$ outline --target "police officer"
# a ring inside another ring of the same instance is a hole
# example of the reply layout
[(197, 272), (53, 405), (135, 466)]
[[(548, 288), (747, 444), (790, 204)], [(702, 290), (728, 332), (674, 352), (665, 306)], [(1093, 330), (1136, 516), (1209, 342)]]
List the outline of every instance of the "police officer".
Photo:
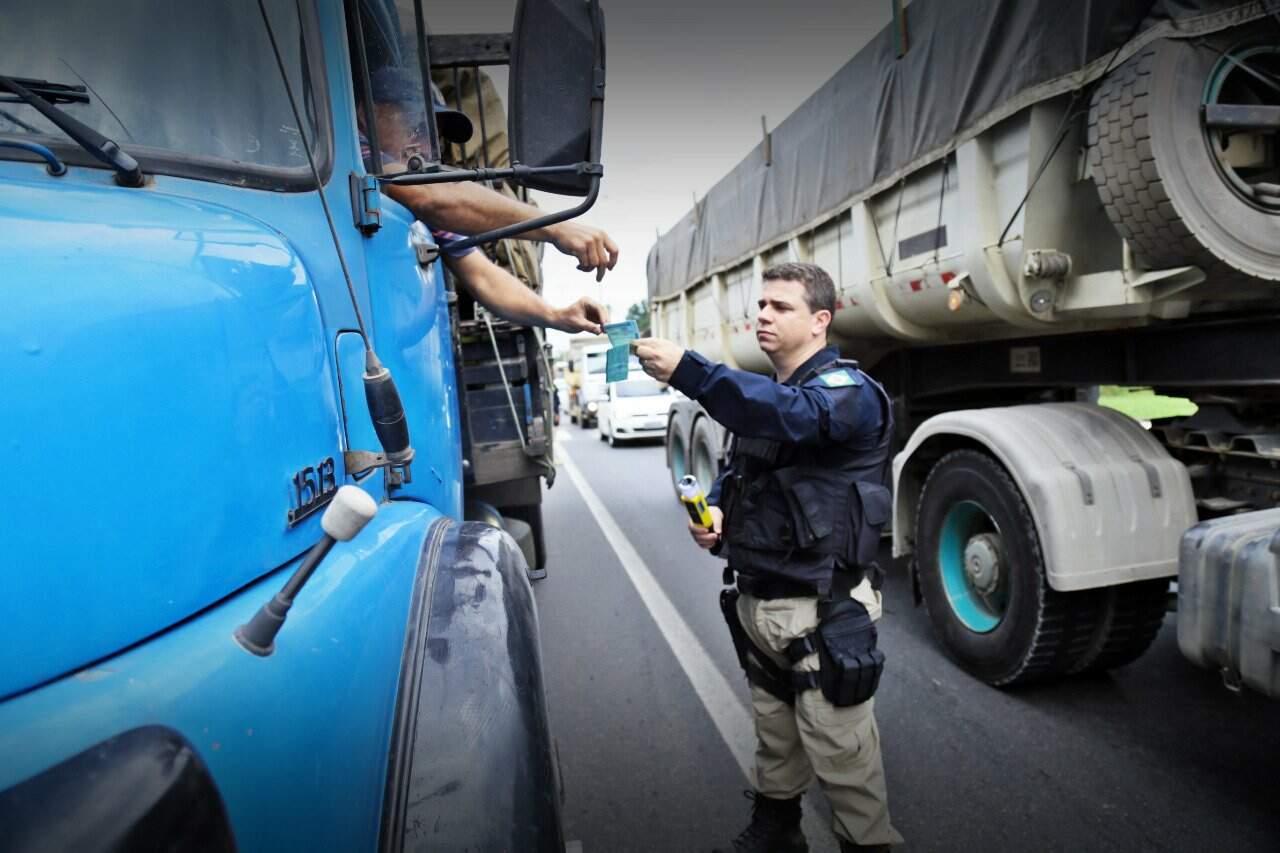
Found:
[(882, 601), (871, 576), (880, 531), (891, 509), (887, 486), (891, 425), (889, 398), (878, 384), (827, 344), (827, 331), (836, 305), (831, 276), (813, 264), (785, 263), (765, 269), (757, 322), (756, 341), (775, 367), (774, 379), (718, 365), (665, 339), (640, 339), (634, 348), (646, 373), (697, 400), (733, 437), (728, 464), (708, 495), (714, 530), (689, 525), (697, 544), (727, 558), (726, 583), (737, 583), (721, 597), (751, 689), (758, 738), (751, 824), (732, 843), (732, 851), (807, 851), (800, 825), (800, 798), (816, 774), (832, 806), (834, 827), (843, 851), (884, 850), (903, 840), (891, 825), (872, 698), (884, 657), (873, 645)]

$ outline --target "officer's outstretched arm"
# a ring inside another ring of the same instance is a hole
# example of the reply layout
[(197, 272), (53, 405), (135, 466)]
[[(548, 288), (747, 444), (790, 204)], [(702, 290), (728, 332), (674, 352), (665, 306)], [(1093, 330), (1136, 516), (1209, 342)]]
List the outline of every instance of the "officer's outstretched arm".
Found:
[(808, 386), (797, 387), (782, 385), (767, 377), (712, 363), (695, 352), (687, 351), (670, 377), (670, 384), (703, 405), (714, 419), (737, 436), (797, 443), (843, 442), (851, 436), (853, 427), (845, 418), (833, 415), (835, 403), (831, 392), (824, 388)]

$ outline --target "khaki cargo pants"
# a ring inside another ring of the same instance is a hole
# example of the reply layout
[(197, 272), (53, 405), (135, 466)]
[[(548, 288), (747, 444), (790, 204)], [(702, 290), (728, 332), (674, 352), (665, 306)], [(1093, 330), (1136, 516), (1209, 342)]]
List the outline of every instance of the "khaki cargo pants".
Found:
[[(786, 799), (802, 794), (810, 785), (815, 773), (833, 809), (833, 830), (837, 836), (860, 845), (904, 843), (890, 822), (878, 730), (874, 716), (874, 699), (853, 707), (835, 708), (817, 688), (800, 692), (793, 708), (755, 685), (750, 686), (757, 730), (756, 787), (764, 796)], [(784, 651), (791, 641), (814, 631), (818, 623), (817, 598), (790, 598), (763, 600), (742, 594), (737, 604), (739, 619), (750, 639), (784, 669), (792, 667)], [(865, 605), (874, 621), (881, 616), (880, 594), (866, 580), (852, 591), (852, 597)], [(820, 667), (817, 653), (798, 661), (795, 669), (814, 672)]]

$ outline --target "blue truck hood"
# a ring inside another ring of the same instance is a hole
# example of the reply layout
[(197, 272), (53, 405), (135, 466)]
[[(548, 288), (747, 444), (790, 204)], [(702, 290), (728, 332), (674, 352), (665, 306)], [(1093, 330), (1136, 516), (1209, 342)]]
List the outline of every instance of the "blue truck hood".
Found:
[(124, 648), (197, 612), (302, 552), (319, 534), (315, 516), (290, 530), (287, 523), (293, 473), (335, 456), (341, 478), (340, 424), (334, 377), (315, 294), (304, 263), (291, 245), (267, 225), (218, 206), (149, 189), (125, 190), (105, 184), (7, 180), (0, 201), (0, 294), (0, 444), (8, 465), (8, 499), (0, 520), (0, 698)]

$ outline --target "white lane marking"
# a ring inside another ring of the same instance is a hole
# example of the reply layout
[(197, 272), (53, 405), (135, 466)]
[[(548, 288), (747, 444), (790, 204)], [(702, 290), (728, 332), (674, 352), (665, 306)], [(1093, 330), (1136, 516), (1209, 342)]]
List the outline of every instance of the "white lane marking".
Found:
[(750, 714), (687, 623), (673, 604), (604, 504), (566, 453), (560, 460), (652, 616), (742, 771), (749, 779), (754, 765), (754, 724)]
[[(663, 635), (744, 776), (754, 786), (755, 727), (751, 712), (742, 702), (608, 510), (569, 456), (566, 448), (557, 460), (565, 469)], [(838, 850), (838, 844), (829, 827), (819, 817), (810, 795), (806, 794), (807, 806), (803, 811), (802, 826), (814, 853), (825, 853)]]

